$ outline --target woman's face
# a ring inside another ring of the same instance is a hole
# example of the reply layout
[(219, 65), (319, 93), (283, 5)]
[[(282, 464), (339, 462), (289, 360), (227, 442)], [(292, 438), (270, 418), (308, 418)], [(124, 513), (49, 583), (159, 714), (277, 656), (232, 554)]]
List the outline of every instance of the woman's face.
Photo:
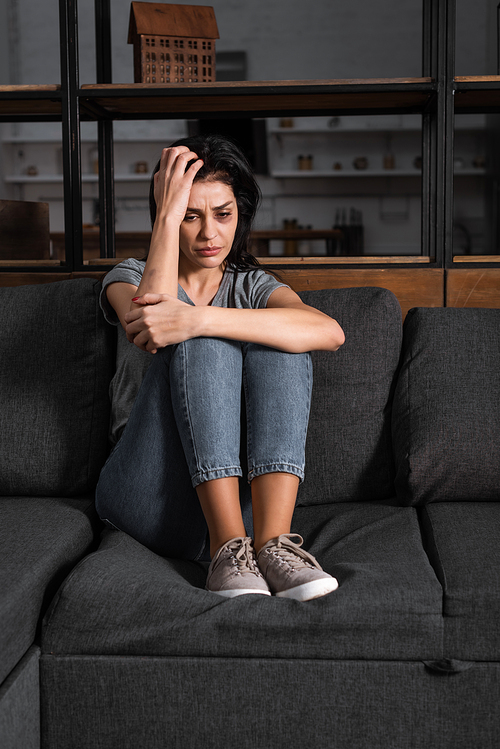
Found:
[(238, 221), (238, 212), (236, 200), (232, 188), (222, 182), (207, 180), (194, 182), (192, 187), (185, 217), (180, 228), (180, 265), (187, 269), (204, 268), (208, 269), (220, 267), (231, 250)]

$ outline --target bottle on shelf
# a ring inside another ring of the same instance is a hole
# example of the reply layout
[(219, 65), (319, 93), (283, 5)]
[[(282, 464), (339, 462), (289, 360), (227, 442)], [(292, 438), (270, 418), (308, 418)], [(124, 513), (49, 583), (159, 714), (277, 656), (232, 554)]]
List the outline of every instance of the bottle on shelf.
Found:
[[(284, 239), (284, 250), (283, 254), (288, 257), (297, 255), (297, 249), (298, 243), (296, 239)], [(295, 230), (298, 228), (297, 223), (297, 219), (283, 219), (283, 228), (286, 230)]]
[(364, 229), (362, 216), (362, 212), (352, 207), (349, 209), (349, 220), (347, 220), (347, 212), (345, 208), (336, 210), (335, 222), (332, 229), (342, 231), (342, 238), (327, 241), (327, 255), (332, 256), (356, 256), (364, 254)]

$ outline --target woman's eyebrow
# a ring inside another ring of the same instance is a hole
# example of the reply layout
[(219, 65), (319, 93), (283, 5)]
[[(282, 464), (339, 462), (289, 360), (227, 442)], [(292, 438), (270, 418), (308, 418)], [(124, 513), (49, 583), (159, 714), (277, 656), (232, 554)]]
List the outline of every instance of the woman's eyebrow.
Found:
[[(217, 211), (222, 210), (235, 202), (232, 200), (230, 200), (223, 204), (224, 205), (216, 206), (211, 208), (212, 211)], [(190, 212), (199, 214), (202, 213), (202, 210), (188, 207), (186, 210), (186, 213)]]

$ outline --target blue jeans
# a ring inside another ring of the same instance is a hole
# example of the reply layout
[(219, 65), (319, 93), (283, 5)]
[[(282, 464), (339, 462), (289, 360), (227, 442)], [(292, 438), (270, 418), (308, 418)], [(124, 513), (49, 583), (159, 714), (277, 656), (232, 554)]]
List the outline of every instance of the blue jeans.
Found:
[[(208, 531), (195, 488), (200, 483), (217, 478), (243, 475), (240, 457), (241, 426), (246, 420), (246, 458), (249, 483), (256, 476), (273, 472), (286, 472), (303, 479), (305, 447), (312, 385), (312, 365), (310, 354), (288, 354), (267, 347), (222, 339), (196, 338), (161, 350), (155, 355), (139, 391), (125, 430), (102, 470), (96, 491), (96, 509), (104, 521), (124, 531), (160, 555), (195, 560), (209, 560)], [(241, 494), (242, 514), (248, 532), (251, 525), (251, 496), (243, 487)], [(245, 406), (242, 410), (242, 391)]]

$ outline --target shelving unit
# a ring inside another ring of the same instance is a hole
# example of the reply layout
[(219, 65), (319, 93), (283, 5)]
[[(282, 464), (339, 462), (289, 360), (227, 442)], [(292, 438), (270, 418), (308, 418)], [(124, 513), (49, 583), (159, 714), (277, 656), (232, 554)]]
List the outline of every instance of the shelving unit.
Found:
[[(5, 177), (4, 180), (7, 183), (18, 184), (23, 183), (27, 184), (34, 183), (48, 183), (63, 184), (64, 180), (63, 175), (45, 174), (40, 174), (32, 176), (22, 174), (18, 175), (10, 175)], [(150, 179), (150, 175), (146, 174), (115, 174), (114, 177), (115, 182), (145, 182), (149, 183)], [(82, 174), (81, 179), (83, 183), (98, 183), (99, 178), (97, 174)]]
[[(95, 0), (97, 68), (97, 84), (80, 84), (78, 77), (78, 33), (76, 0), (59, 0), (62, 84), (38, 86), (0, 86), (0, 122), (59, 122), (62, 126), (63, 176), (40, 175), (25, 180), (63, 181), (64, 189), (66, 258), (64, 264), (47, 266), (52, 273), (102, 272), (107, 260), (112, 264), (114, 252), (114, 182), (148, 179), (146, 175), (113, 174), (113, 122), (144, 119), (183, 119), (263, 117), (340, 116), (378, 114), (419, 115), (422, 119), (421, 140), (422, 170), (392, 170), (391, 178), (420, 177), (422, 189), (422, 252), (418, 257), (400, 259), (401, 272), (427, 273), (425, 283), (434, 289), (430, 304), (444, 303), (444, 273), (480, 262), (482, 272), (500, 267), (498, 255), (479, 260), (453, 257), (454, 115), (460, 113), (500, 113), (500, 76), (454, 77), (455, 0), (423, 0), (423, 61), (422, 78), (281, 81), (187, 84), (173, 86), (112, 83), (110, 52), (110, 0)], [(332, 283), (336, 282), (331, 273), (337, 269), (339, 279), (348, 272), (353, 276), (358, 266), (380, 273), (389, 266), (397, 271), (398, 258), (326, 258), (273, 259), (273, 266), (296, 266), (306, 288), (313, 288), (319, 264), (323, 266)], [(83, 263), (82, 184), (98, 182), (101, 213), (101, 259), (94, 266)], [(100, 175), (82, 174), (81, 153), (81, 122), (97, 122)], [(360, 171), (359, 176), (377, 179), (389, 176), (389, 170)], [(355, 178), (356, 174), (346, 170), (328, 174), (329, 178)], [(293, 171), (274, 174), (279, 177), (306, 179), (306, 174)], [(4, 266), (3, 270), (13, 273), (27, 270), (24, 264)], [(482, 170), (461, 169), (455, 176), (482, 175)], [(27, 269), (38, 273), (45, 268), (40, 264), (34, 264)], [(7, 180), (20, 183), (21, 175), (13, 175)], [(307, 178), (326, 177), (321, 173), (310, 173)]]

